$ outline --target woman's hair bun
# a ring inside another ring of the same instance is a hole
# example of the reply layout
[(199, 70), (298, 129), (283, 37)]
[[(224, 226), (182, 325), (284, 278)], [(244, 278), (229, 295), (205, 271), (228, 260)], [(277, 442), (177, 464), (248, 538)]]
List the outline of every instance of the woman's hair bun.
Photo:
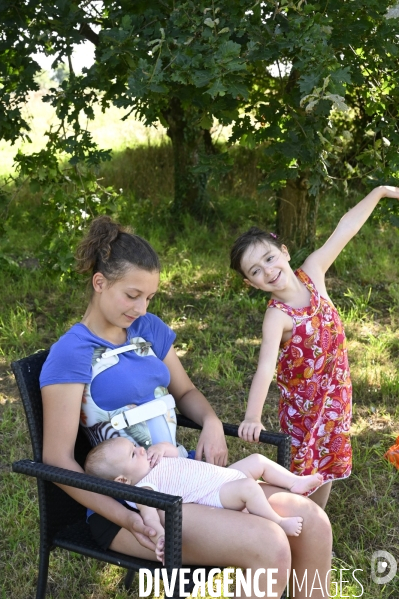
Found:
[(93, 220), (86, 235), (79, 245), (76, 252), (77, 271), (82, 274), (89, 273), (102, 272), (107, 279), (113, 281), (121, 277), (131, 265), (150, 271), (159, 270), (160, 266), (158, 257), (155, 251), (147, 241), (132, 233), (130, 229), (117, 223), (110, 216), (102, 215)]

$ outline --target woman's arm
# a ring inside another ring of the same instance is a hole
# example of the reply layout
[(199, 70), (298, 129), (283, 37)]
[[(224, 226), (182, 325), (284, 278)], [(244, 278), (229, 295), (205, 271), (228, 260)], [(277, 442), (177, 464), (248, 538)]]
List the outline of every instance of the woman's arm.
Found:
[[(77, 472), (84, 472), (74, 458), (74, 449), (78, 431), (82, 397), (84, 388), (84, 384), (59, 384), (42, 387), (43, 406), (43, 462), (49, 464)], [(128, 529), (144, 547), (155, 551), (155, 546), (150, 537), (156, 536), (155, 530), (145, 525), (140, 515), (127, 509), (114, 499), (98, 494), (67, 486), (59, 485), (63, 490), (80, 503), (122, 527)]]
[(178, 408), (180, 412), (195, 422), (203, 427), (196, 449), (196, 459), (201, 460), (204, 455), (207, 462), (222, 466), (227, 465), (227, 448), (222, 424), (212, 408), (204, 396), (193, 384), (184, 369), (173, 347), (172, 346), (164, 360), (164, 361), (170, 372), (171, 382), (170, 380), (169, 390), (174, 397)]
[(373, 190), (355, 206), (344, 215), (333, 233), (323, 246), (311, 254), (306, 260), (303, 266), (304, 272), (309, 272), (310, 276), (314, 277), (314, 271), (324, 274), (347, 244), (356, 234), (372, 213), (380, 200), (385, 197), (394, 198), (399, 199), (399, 188), (388, 186), (379, 186)]
[(249, 394), (246, 412), (244, 420), (240, 425), (238, 433), (240, 437), (249, 442), (257, 442), (261, 431), (265, 428), (261, 422), (262, 412), (265, 401), (274, 375), (280, 344), (284, 330), (285, 316), (280, 310), (272, 309), (267, 309), (262, 328), (262, 341), (257, 369), (252, 382)]

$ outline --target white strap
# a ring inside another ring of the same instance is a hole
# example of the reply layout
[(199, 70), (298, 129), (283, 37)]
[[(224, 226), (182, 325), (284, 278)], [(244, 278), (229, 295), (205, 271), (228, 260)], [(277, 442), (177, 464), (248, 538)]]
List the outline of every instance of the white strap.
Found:
[(117, 348), (116, 349), (108, 350), (101, 355), (101, 358), (97, 358), (97, 362), (98, 361), (102, 358), (108, 358), (108, 357), (122, 353), (133, 350), (138, 350), (147, 348), (151, 347), (152, 344), (149, 342), (140, 342), (128, 345)]
[(119, 413), (111, 419), (111, 424), (115, 430), (121, 430), (129, 426), (166, 414), (167, 411), (175, 407), (175, 401), (172, 395), (168, 394), (158, 399), (153, 400), (135, 408)]

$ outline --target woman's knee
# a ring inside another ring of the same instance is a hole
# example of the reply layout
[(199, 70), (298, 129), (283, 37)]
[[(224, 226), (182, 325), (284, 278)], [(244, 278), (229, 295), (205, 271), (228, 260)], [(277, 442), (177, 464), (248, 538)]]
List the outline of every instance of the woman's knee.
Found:
[(254, 563), (257, 563), (259, 567), (277, 568), (285, 571), (291, 567), (291, 549), (286, 535), (280, 526), (268, 520), (258, 517), (250, 517), (251, 523), (247, 528), (246, 543), (245, 550), (247, 565), (245, 566), (254, 568)]
[(312, 522), (312, 526), (316, 527), (320, 533), (326, 534), (327, 536), (332, 534), (331, 525), (328, 517), (326, 513), (319, 505), (312, 501), (306, 498), (303, 508), (303, 517), (307, 520)]
[(276, 524), (264, 518), (230, 510), (213, 509), (191, 504), (185, 504), (183, 508), (183, 559), (184, 563), (196, 563), (208, 565), (232, 566), (255, 569), (278, 567), (278, 564), (284, 564), (284, 568), (289, 567), (291, 558), (289, 543), (284, 531)]

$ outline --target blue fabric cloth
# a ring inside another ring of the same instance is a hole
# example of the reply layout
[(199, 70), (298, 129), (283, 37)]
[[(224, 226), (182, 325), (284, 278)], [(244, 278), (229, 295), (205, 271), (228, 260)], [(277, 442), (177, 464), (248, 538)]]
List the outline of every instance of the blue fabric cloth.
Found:
[[(94, 335), (84, 324), (77, 323), (52, 346), (40, 376), (40, 387), (54, 384), (73, 383), (91, 384), (91, 394), (97, 405), (104, 410), (112, 411), (132, 403), (140, 405), (154, 399), (154, 391), (159, 387), (168, 387), (170, 380), (170, 372), (163, 362), (175, 339), (176, 335), (163, 321), (153, 314), (148, 313), (136, 319), (127, 330), (127, 342), (123, 345), (129, 345), (133, 339), (138, 337), (152, 343), (151, 348), (156, 355), (140, 356), (133, 351), (124, 352), (118, 355), (120, 362), (97, 375), (92, 382), (92, 361), (94, 351), (98, 348), (113, 349), (120, 347)], [(87, 518), (95, 512), (88, 509)], [(155, 443), (160, 439), (154, 439)]]
[[(132, 403), (139, 405), (154, 399), (154, 391), (159, 386), (168, 387), (170, 380), (169, 370), (162, 361), (166, 356), (175, 339), (175, 333), (155, 315), (147, 313), (136, 320), (127, 330), (127, 341), (125, 345), (129, 344), (133, 338), (140, 337), (152, 343), (152, 348), (156, 356), (138, 356), (133, 350), (119, 354), (119, 363), (100, 373), (93, 381), (91, 388), (92, 397), (100, 408), (111, 411)], [(114, 349), (120, 347), (96, 336), (83, 323), (76, 324), (52, 346), (40, 376), (40, 386), (64, 383), (90, 383), (92, 379), (92, 363), (93, 353), (96, 348)]]

